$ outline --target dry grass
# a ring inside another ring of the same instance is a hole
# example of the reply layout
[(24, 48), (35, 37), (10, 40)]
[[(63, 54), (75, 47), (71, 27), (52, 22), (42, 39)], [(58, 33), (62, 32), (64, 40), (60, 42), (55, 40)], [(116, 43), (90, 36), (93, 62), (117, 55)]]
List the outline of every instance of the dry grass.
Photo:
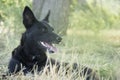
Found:
[[(59, 61), (64, 62), (68, 62), (71, 64), (75, 62), (89, 67), (93, 69), (98, 71), (98, 75), (99, 74), (101, 79), (99, 80), (119, 80), (119, 73), (120, 73), (119, 69), (120, 65), (119, 66), (120, 58), (120, 42), (119, 44), (120, 38), (119, 31), (100, 31), (102, 32), (98, 35), (93, 35), (95, 34), (89, 31), (81, 31), (77, 33), (77, 31), (71, 31), (73, 32), (68, 31), (68, 36), (63, 37), (63, 41), (60, 45), (56, 45), (59, 49), (59, 51), (55, 54), (47, 54), (48, 56), (53, 58)], [(54, 68), (47, 74), (47, 76), (45, 72), (33, 75), (29, 74), (26, 76), (20, 75), (16, 76), (12, 76), (8, 77), (8, 80), (85, 80), (80, 77), (75, 77), (73, 76), (77, 74), (76, 73), (72, 73), (70, 72), (69, 74), (65, 75), (65, 70), (60, 70), (58, 74), (56, 74)], [(5, 74), (5, 73), (7, 70), (7, 65), (11, 55), (11, 51), (19, 44), (19, 40), (17, 37), (11, 36), (5, 36), (4, 38), (5, 42), (5, 44), (4, 42), (5, 48), (3, 49), (1, 49), (0, 56), (0, 75)]]

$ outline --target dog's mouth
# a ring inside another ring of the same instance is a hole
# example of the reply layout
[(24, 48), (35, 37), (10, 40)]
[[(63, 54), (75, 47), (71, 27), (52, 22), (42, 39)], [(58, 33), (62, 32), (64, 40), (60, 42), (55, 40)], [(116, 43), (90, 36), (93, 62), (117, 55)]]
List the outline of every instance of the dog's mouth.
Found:
[(45, 42), (40, 41), (40, 44), (46, 48), (49, 53), (52, 53), (57, 52), (57, 49), (54, 44), (52, 44)]

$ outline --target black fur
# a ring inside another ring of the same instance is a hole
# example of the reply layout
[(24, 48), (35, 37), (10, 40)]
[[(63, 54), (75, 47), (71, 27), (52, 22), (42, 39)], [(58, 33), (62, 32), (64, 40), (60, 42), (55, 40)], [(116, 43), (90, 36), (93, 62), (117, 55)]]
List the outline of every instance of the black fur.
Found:
[[(33, 70), (33, 66), (36, 65), (38, 66), (38, 71), (42, 71), (45, 66), (46, 65), (50, 65), (50, 62), (53, 65), (57, 65), (57, 69), (59, 70), (60, 64), (61, 63), (57, 62), (53, 59), (50, 59), (48, 62), (48, 58), (46, 54), (47, 49), (50, 53), (54, 53), (54, 49), (55, 49), (52, 44), (52, 43), (57, 44), (60, 42), (61, 42), (62, 38), (53, 32), (53, 28), (47, 23), (49, 22), (50, 10), (48, 13), (46, 17), (42, 21), (38, 21), (35, 17), (33, 13), (30, 9), (30, 8), (26, 6), (23, 12), (23, 23), (26, 29), (26, 30), (22, 35), (21, 41), (19, 46), (13, 50), (12, 55), (12, 57), (10, 61), (8, 67), (10, 75), (11, 74), (15, 74), (21, 70), (23, 70), (24, 74), (25, 74)], [(79, 74), (83, 73), (85, 76), (85, 74), (90, 75), (92, 73), (92, 69), (85, 67), (85, 69)], [(73, 69), (76, 70), (78, 70), (78, 66), (75, 62), (73, 65)], [(86, 80), (90, 80), (90, 76), (89, 75), (86, 79)], [(63, 63), (64, 66), (68, 65), (68, 63)], [(52, 45), (52, 50), (48, 48), (51, 48)], [(69, 69), (68, 67), (67, 69)]]

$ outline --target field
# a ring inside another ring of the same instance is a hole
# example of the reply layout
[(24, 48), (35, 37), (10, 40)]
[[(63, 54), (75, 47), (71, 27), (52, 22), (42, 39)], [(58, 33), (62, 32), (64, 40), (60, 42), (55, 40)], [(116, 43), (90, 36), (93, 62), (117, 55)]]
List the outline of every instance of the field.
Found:
[[(120, 64), (119, 65), (120, 59), (120, 44), (119, 44), (120, 39), (120, 35), (118, 35), (120, 32), (120, 31), (114, 30), (105, 31), (105, 30), (98, 34), (97, 35), (93, 32), (89, 30), (90, 31), (84, 30), (85, 31), (70, 30), (70, 28), (67, 32), (68, 35), (67, 36), (63, 36), (63, 40), (59, 45), (55, 45), (58, 47), (59, 51), (55, 54), (49, 54), (47, 55), (58, 60), (59, 61), (65, 62), (69, 62), (71, 64), (75, 62), (76, 62), (79, 64), (81, 64), (89, 67), (94, 69), (98, 71), (99, 75), (101, 76), (101, 80), (119, 80), (120, 76), (119, 78), (120, 68), (119, 70)], [(17, 46), (18, 43), (19, 45), (19, 39), (14, 37), (4, 37), (6, 38), (5, 45), (5, 49), (2, 49), (1, 47), (1, 54), (0, 61), (1, 59), (0, 66), (0, 70), (1, 74), (4, 74), (7, 70), (7, 65), (11, 55), (11, 50), (12, 52), (13, 48)], [(47, 76), (46, 78), (44, 72), (42, 75), (38, 76), (39, 75), (34, 75), (37, 76), (38, 80), (40, 79), (45, 80), (71, 80), (73, 75), (73, 73), (69, 74), (69, 77), (67, 77), (64, 75), (61, 77), (53, 72), (55, 70), (51, 71), (49, 76)], [(27, 80), (28, 78), (31, 80), (32, 80), (33, 77), (29, 76), (25, 77), (26, 76), (19, 77), (21, 76), (17, 76), (16, 79), (20, 79), (21, 80), (25, 78)], [(10, 80), (14, 78), (12, 76)], [(43, 77), (45, 77), (45, 78), (46, 79), (42, 78)], [(79, 77), (78, 79), (75, 80), (79, 80)], [(53, 76), (54, 75), (56, 76)], [(65, 78), (67, 79), (64, 79)]]
[[(71, 13), (70, 17), (69, 26), (67, 30), (67, 34), (61, 37), (63, 38), (63, 39), (61, 43), (57, 45), (58, 51), (56, 54), (49, 54), (47, 53), (48, 56), (53, 58), (61, 62), (69, 62), (70, 64), (74, 63), (74, 62), (82, 65), (87, 66), (95, 70), (97, 70), (99, 77), (100, 75), (100, 80), (120, 80), (120, 26), (120, 14), (116, 15), (109, 12), (108, 10), (102, 9), (99, 6), (95, 7), (91, 5), (87, 6), (76, 6), (76, 3), (72, 5), (74, 10)], [(27, 4), (31, 7), (31, 3), (28, 1), (23, 0), (19, 3), (17, 1), (12, 1), (6, 0), (8, 1), (1, 0), (0, 3), (2, 7), (0, 7), (0, 80), (2, 80), (1, 75), (5, 74), (7, 71), (7, 67), (9, 60), (11, 56), (11, 53), (14, 48), (18, 46), (21, 36), (21, 35), (24, 31), (25, 30), (22, 23), (22, 18), (21, 14), (22, 14), (23, 7)], [(66, 75), (64, 71), (60, 70), (58, 74), (55, 73), (54, 68), (51, 68), (51, 70), (46, 76), (45, 72), (38, 74), (28, 74), (27, 76), (21, 75), (13, 76), (8, 77), (8, 80), (84, 80), (83, 78), (79, 77), (74, 77), (75, 73), (70, 73)], [(11, 4), (15, 4), (13, 5), (11, 7)]]

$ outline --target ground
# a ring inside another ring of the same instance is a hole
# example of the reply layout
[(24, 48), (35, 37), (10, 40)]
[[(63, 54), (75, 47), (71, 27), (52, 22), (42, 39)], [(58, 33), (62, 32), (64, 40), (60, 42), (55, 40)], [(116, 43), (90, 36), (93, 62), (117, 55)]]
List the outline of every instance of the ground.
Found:
[[(97, 34), (89, 30), (84, 30), (78, 31), (70, 30), (70, 28), (67, 32), (67, 36), (63, 36), (63, 41), (58, 45), (56, 45), (58, 48), (59, 49), (57, 53), (55, 54), (48, 54), (48, 56), (49, 56), (63, 62), (67, 62), (72, 63), (76, 62), (79, 64), (81, 64), (89, 67), (94, 69), (98, 71), (98, 72), (101, 77), (101, 79), (106, 80), (118, 80), (120, 77), (119, 78), (120, 69), (119, 71), (120, 63), (119, 65), (120, 59), (120, 31), (118, 30), (104, 30), (99, 32), (99, 34)], [(0, 53), (0, 73), (1, 71), (0, 75), (6, 72), (7, 70), (7, 65), (11, 55), (11, 51), (19, 44), (19, 39), (14, 39), (16, 38), (12, 36), (12, 37), (5, 37), (6, 38), (6, 42), (2, 42), (2, 38), (1, 40), (1, 44), (4, 43), (4, 47), (0, 47), (1, 52)], [(57, 77), (54, 79), (61, 80), (62, 80), (61, 78), (59, 79), (60, 76), (56, 75)], [(46, 76), (43, 74), (39, 76), (41, 77)], [(28, 76), (26, 77), (32, 79), (30, 78), (32, 77)], [(51, 75), (47, 77), (46, 78), (45, 80), (49, 77), (51, 76)], [(20, 76), (16, 77), (19, 78)], [(70, 77), (69, 79), (66, 80), (70, 80)], [(53, 78), (52, 76), (51, 79)], [(23, 78), (22, 76), (21, 78)], [(64, 78), (66, 78), (65, 76)]]

